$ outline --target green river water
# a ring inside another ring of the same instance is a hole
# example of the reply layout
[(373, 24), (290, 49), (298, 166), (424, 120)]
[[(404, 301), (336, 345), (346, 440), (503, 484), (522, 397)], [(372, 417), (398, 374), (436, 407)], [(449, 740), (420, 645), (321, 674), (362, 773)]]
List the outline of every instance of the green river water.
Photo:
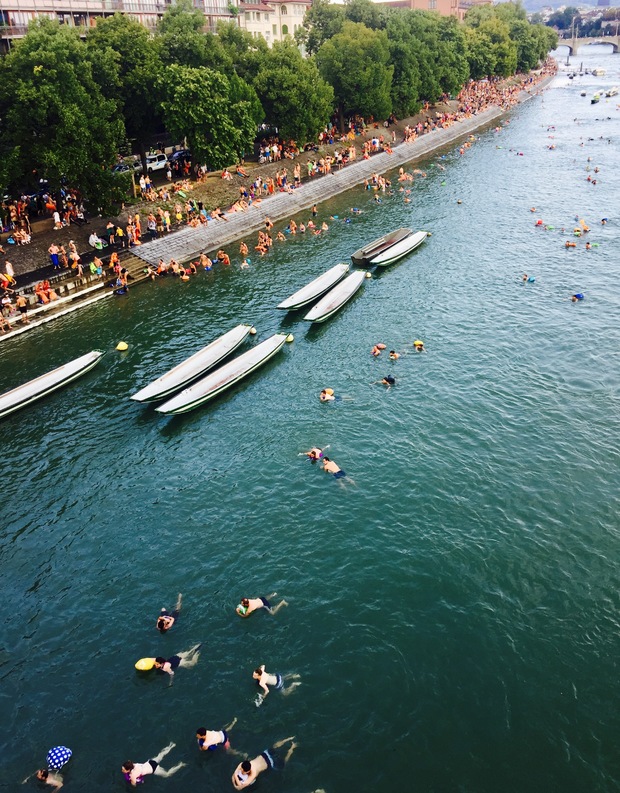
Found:
[[(608, 69), (605, 78), (558, 76), (546, 94), (515, 110), (503, 131), (486, 130), (462, 156), (456, 147), (423, 162), (427, 178), (416, 179), (408, 205), (400, 192), (377, 205), (359, 188), (320, 208), (320, 220), (339, 214), (324, 236), (298, 235), (243, 271), (238, 264), (182, 282), (164, 278), (25, 334), (0, 348), (0, 385), (6, 390), (94, 348), (111, 350), (98, 367), (73, 385), (3, 421), (3, 488), (0, 555), (3, 626), (0, 654), (2, 717), (0, 789), (16, 792), (53, 745), (69, 745), (74, 754), (65, 776), (66, 792), (123, 791), (122, 761), (145, 762), (171, 740), (178, 744), (162, 765), (189, 764), (170, 779), (147, 778), (146, 788), (170, 792), (233, 790), (230, 778), (238, 759), (223, 753), (198, 753), (193, 735), (198, 725), (217, 730), (236, 715), (232, 746), (253, 756), (279, 739), (295, 734), (299, 745), (283, 774), (263, 775), (255, 787), (264, 793), (361, 792), (576, 793), (620, 790), (616, 686), (619, 653), (618, 572), (620, 325), (619, 249), (620, 127), (618, 97), (590, 105), (595, 89), (620, 83), (620, 56), (592, 51), (571, 61)], [(128, 400), (130, 394), (235, 324), (254, 323), (260, 340), (284, 328), (296, 341), (241, 385), (187, 416), (167, 418)], [(274, 309), (281, 299), (380, 233), (404, 225), (433, 232), (421, 249), (368, 281), (354, 300), (330, 321), (316, 328)], [(135, 672), (136, 659), (185, 650), (203, 641), (199, 665), (177, 673), (172, 687), (160, 676)], [(257, 709), (252, 669), (262, 662), (269, 671), (301, 674), (302, 685), (287, 698), (276, 691)], [(275, 592), (290, 604), (273, 617), (262, 611), (243, 621), (233, 611), (241, 596)], [(328, 443), (329, 453), (354, 481), (342, 487), (299, 453)], [(179, 590), (185, 598), (180, 622), (162, 637), (153, 625), (161, 606), (172, 607)], [(593, 250), (565, 249), (577, 216), (588, 222)], [(406, 352), (396, 364), (369, 354), (376, 341)], [(329, 385), (346, 398), (334, 404), (319, 404), (318, 392)], [(389, 372), (397, 376), (396, 388), (369, 385)], [(586, 167), (599, 167), (596, 186), (586, 181)], [(424, 339), (428, 353), (412, 353), (414, 338)], [(130, 344), (124, 355), (113, 350), (121, 338)], [(344, 224), (352, 205), (364, 213)], [(534, 228), (539, 217), (554, 230)]]

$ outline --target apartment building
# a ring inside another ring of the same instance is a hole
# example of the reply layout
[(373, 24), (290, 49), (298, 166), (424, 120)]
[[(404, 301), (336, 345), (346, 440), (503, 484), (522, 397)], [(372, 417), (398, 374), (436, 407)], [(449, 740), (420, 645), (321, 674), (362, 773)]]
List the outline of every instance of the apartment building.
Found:
[(415, 10), (434, 11), (444, 16), (453, 16), (462, 21), (466, 13), (472, 6), (492, 4), (493, 0), (388, 0), (379, 4), (392, 8), (402, 8)]
[[(24, 36), (29, 23), (38, 16), (46, 16), (61, 23), (83, 29), (84, 33), (100, 19), (118, 12), (128, 14), (149, 29), (153, 29), (167, 9), (174, 4), (175, 0), (0, 0), (0, 50), (5, 52), (11, 47), (11, 42)], [(202, 11), (205, 17), (205, 29), (215, 31), (219, 21), (235, 21), (255, 37), (261, 36), (270, 44), (293, 34), (301, 25), (307, 9), (311, 6), (312, 0), (299, 0), (293, 3), (282, 0), (246, 2), (242, 0), (194, 0), (194, 6)]]
[(294, 3), (287, 0), (265, 0), (265, 2), (245, 2), (238, 0), (238, 22), (241, 27), (251, 33), (255, 38), (262, 37), (270, 44), (276, 41), (281, 41), (288, 35), (292, 36), (302, 25), (306, 12), (311, 6), (313, 0), (298, 0)]

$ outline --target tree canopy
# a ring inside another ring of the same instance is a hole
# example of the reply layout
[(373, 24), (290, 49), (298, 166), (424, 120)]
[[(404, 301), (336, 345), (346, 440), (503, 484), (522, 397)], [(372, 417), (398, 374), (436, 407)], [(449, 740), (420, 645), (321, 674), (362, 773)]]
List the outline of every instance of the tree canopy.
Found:
[[(446, 94), (456, 94), (469, 78), (505, 76), (535, 68), (557, 44), (557, 34), (548, 26), (530, 24), (519, 1), (470, 8), (463, 23), (433, 12), (390, 8), (365, 0), (345, 0), (343, 5), (314, 0), (294, 38), (272, 45), (240, 28), (235, 21), (219, 24), (217, 35), (205, 31), (205, 18), (192, 0), (179, 0), (168, 7), (153, 34), (123, 13), (101, 20), (80, 39), (76, 30), (48, 19), (34, 20), (27, 33), (0, 62), (0, 184), (7, 189), (25, 190), (46, 178), (55, 189), (66, 181), (101, 206), (122, 195), (123, 181), (110, 172), (120, 147), (128, 140), (143, 159), (155, 137), (169, 133), (176, 141), (187, 140), (195, 159), (212, 167), (227, 165), (252, 149), (259, 125), (265, 123), (303, 144), (316, 136), (337, 110), (342, 125), (346, 114), (385, 119), (393, 110), (400, 118), (415, 113), (425, 101), (434, 102)], [(569, 7), (556, 21), (566, 26), (577, 12)]]

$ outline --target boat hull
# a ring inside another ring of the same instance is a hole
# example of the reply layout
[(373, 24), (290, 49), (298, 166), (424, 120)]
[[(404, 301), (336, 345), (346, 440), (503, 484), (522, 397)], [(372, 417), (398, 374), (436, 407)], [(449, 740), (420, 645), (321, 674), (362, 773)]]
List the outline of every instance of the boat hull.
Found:
[(412, 230), (408, 228), (402, 228), (383, 236), (356, 251), (351, 257), (354, 264), (360, 266), (367, 266), (371, 264), (372, 260), (393, 245), (412, 234)]
[(425, 241), (428, 235), (427, 231), (419, 231), (414, 233), (392, 246), (386, 251), (375, 258), (371, 260), (370, 264), (378, 266), (388, 266), (409, 253), (414, 250)]
[(178, 365), (131, 396), (132, 400), (143, 403), (153, 401), (164, 398), (181, 389), (213, 367), (239, 347), (250, 333), (251, 325), (241, 324), (221, 336)]
[(189, 412), (217, 396), (250, 374), (264, 364), (280, 350), (286, 341), (286, 334), (275, 334), (248, 351), (220, 367), (155, 409), (162, 414), (180, 414)]
[(71, 382), (86, 373), (96, 365), (104, 354), (104, 351), (94, 350), (8, 392), (0, 396), (0, 419), (44, 397)]
[(345, 305), (361, 287), (366, 276), (366, 271), (356, 271), (350, 275), (338, 284), (319, 301), (305, 316), (304, 320), (315, 323), (320, 323), (326, 321)]
[(328, 291), (345, 277), (350, 268), (348, 264), (337, 264), (329, 270), (303, 287), (277, 306), (278, 309), (285, 310), (293, 310), (301, 308), (312, 302)]

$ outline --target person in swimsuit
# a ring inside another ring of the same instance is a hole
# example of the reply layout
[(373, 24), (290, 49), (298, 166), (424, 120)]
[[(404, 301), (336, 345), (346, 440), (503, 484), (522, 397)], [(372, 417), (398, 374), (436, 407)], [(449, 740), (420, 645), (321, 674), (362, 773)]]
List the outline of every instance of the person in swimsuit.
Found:
[(329, 389), (332, 393), (328, 393), (328, 388), (324, 389), (320, 393), (319, 398), (321, 402), (330, 401), (335, 401), (336, 397), (331, 389)]
[(236, 613), (242, 617), (248, 617), (250, 614), (259, 609), (266, 609), (270, 614), (275, 615), (280, 608), (289, 604), (283, 599), (277, 606), (273, 607), (268, 598), (272, 598), (278, 594), (274, 592), (266, 598), (262, 597), (254, 598), (243, 598), (240, 603), (236, 608)]
[(160, 657), (155, 658), (154, 668), (163, 672), (173, 677), (176, 669), (181, 667), (188, 668), (195, 666), (199, 659), (199, 650), (202, 644), (197, 644), (189, 650), (172, 656), (167, 659)]
[(396, 383), (394, 376), (390, 375), (385, 376), (380, 382), (381, 384), (385, 385), (389, 388)]
[(312, 461), (317, 461), (323, 457), (323, 450), (317, 447), (313, 447), (313, 448), (304, 454)]
[(174, 609), (172, 612), (168, 612), (166, 608), (162, 608), (161, 613), (156, 622), (156, 629), (163, 633), (167, 632), (175, 623), (179, 616), (182, 604), (182, 595), (180, 592)]
[(393, 350), (392, 349), (389, 353), (389, 359), (393, 361), (395, 361), (399, 359), (400, 358), (400, 354)]
[(163, 749), (158, 755), (144, 763), (134, 763), (131, 761), (125, 761), (121, 769), (126, 781), (134, 787), (143, 782), (145, 776), (152, 774), (162, 777), (170, 777), (187, 764), (182, 761), (168, 770), (164, 769), (160, 764), (161, 760), (174, 748), (175, 743), (171, 742), (168, 746)]
[[(262, 700), (269, 694), (269, 686), (273, 686), (277, 690), (281, 691), (284, 695), (288, 694), (301, 684), (298, 679), (301, 675), (295, 674), (284, 675), (278, 674), (267, 673), (264, 664), (253, 670), (253, 677), (257, 682), (258, 686), (263, 690)], [(286, 679), (296, 679), (296, 682), (291, 683), (288, 687), (283, 686)]]
[(198, 747), (200, 751), (215, 751), (223, 747), (227, 751), (231, 751), (229, 736), (229, 732), (237, 722), (236, 716), (232, 722), (219, 731), (209, 730), (203, 727), (199, 727), (196, 732), (196, 736)]
[(323, 470), (329, 473), (333, 474), (334, 478), (338, 479), (346, 477), (346, 473), (333, 461), (329, 457), (325, 456), (323, 460)]
[(59, 773), (51, 772), (47, 769), (39, 769), (36, 773), (36, 778), (46, 784), (52, 786), (57, 790), (63, 786), (63, 777)]
[[(246, 760), (239, 764), (232, 776), (232, 783), (236, 790), (241, 790), (253, 784), (262, 772), (270, 770), (282, 770), (288, 761), (297, 745), (294, 741), (294, 735), (275, 743), (272, 748), (263, 751), (256, 757), (251, 760)], [(290, 741), (290, 745), (284, 758), (277, 750)]]

